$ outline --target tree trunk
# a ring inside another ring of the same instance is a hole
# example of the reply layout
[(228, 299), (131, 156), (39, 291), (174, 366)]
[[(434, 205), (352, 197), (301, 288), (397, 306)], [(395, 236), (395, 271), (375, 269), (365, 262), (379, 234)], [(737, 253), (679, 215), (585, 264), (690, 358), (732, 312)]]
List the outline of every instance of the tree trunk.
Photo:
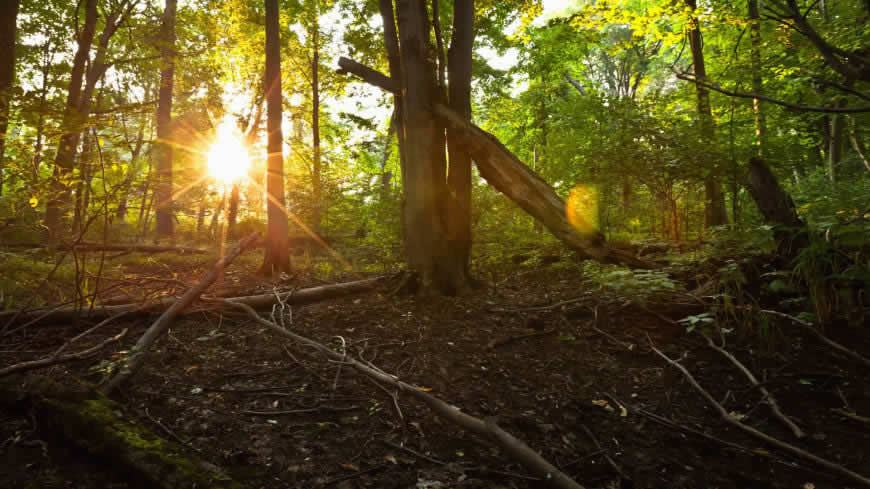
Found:
[(77, 40), (77, 48), (73, 61), (70, 82), (61, 126), (63, 130), (68, 131), (61, 136), (55, 159), (55, 180), (52, 191), (53, 195), (46, 205), (45, 223), (50, 237), (59, 240), (61, 232), (61, 219), (63, 212), (63, 199), (69, 192), (63, 180), (67, 179), (73, 168), (73, 162), (78, 141), (77, 126), (85, 119), (79, 110), (86, 63), (89, 57), (89, 53), (95, 34), (98, 13), (97, 8), (97, 0), (85, 0), (85, 21), (81, 34)]
[[(457, 288), (463, 287), (465, 279), (468, 275), (472, 240), (471, 217), (471, 157), (461, 145), (461, 137), (455, 129), (447, 128), (447, 141), (449, 157), (449, 170), (447, 179), (449, 195), (448, 226), (449, 254), (451, 262), (448, 266), (455, 269), (450, 272), (452, 278), (464, 281), (453, 285)], [(467, 121), (471, 121), (471, 90), (474, 0), (455, 2), (453, 16), (453, 32), (448, 54), (447, 66), (449, 77), (448, 106)]]
[(19, 10), (19, 0), (5, 0), (0, 7), (0, 197), (3, 192), (5, 162), (4, 161), (5, 147), (7, 134), (11, 101), (11, 90), (14, 80), (17, 15)]
[(321, 219), (322, 193), (321, 156), (320, 139), (320, 98), (319, 75), (319, 13), (315, 12), (315, 19), (312, 28), (313, 55), (311, 68), (312, 72), (312, 122), (313, 144), (313, 166), (312, 179), (313, 201), (312, 228), (315, 232), (319, 232)]
[[(838, 182), (838, 175), (839, 165), (842, 159), (843, 150), (844, 128), (844, 116), (839, 114), (831, 114), (830, 119), (827, 158), (828, 179), (833, 183)], [(834, 103), (834, 108), (841, 108), (846, 106), (845, 100), (841, 99), (837, 99)]]
[(156, 213), (156, 239), (166, 238), (171, 240), (174, 236), (174, 228), (172, 196), (172, 160), (173, 150), (169, 143), (173, 94), (175, 62), (175, 31), (177, 0), (166, 0), (161, 29), (161, 43), (160, 50), (162, 65), (157, 114), (157, 142), (154, 148), (156, 159), (156, 183), (154, 190), (157, 204)]
[[(721, 183), (715, 173), (715, 168), (710, 168), (704, 182), (705, 194), (705, 227), (719, 226), (728, 224), (727, 213)], [(695, 84), (697, 96), (697, 107), (702, 136), (706, 139), (709, 144), (713, 144), (715, 140), (715, 128), (712, 113), (709, 90), (700, 84)], [(693, 14), (690, 21), (691, 27), (688, 34), (692, 54), (694, 73), (697, 79), (706, 80), (706, 71), (703, 50), (703, 42), (698, 19)], [(685, 0), (688, 7), (694, 11), (697, 7), (697, 0)]]
[(787, 193), (783, 190), (778, 181), (763, 160), (756, 158), (751, 158), (749, 164), (749, 171), (748, 188), (766, 223), (774, 225), (774, 235), (780, 252), (783, 256), (791, 257), (795, 256), (798, 250), (808, 245), (808, 237), (804, 223), (798, 217), (794, 203)]
[(406, 163), (403, 182), (404, 198), (403, 220), (405, 252), (409, 267), (418, 273), (422, 292), (447, 292), (450, 286), (446, 265), (448, 261), (447, 232), (442, 203), (446, 194), (446, 163), (444, 159), (443, 138), (444, 127), (435, 120), (431, 110), (432, 105), (438, 98), (435, 64), (431, 57), (434, 51), (430, 39), (430, 25), (425, 0), (398, 0), (397, 4), (399, 40), (401, 48), (403, 105), (402, 126), (405, 142), (414, 142), (405, 146)]
[(227, 211), (227, 236), (232, 237), (235, 235), (235, 229), (237, 221), (240, 198), (240, 182), (234, 182), (232, 186), (229, 203)]
[[(752, 69), (752, 83), (753, 93), (763, 95), (763, 81), (761, 73), (762, 60), (761, 53), (762, 40), (761, 36), (759, 8), (758, 4), (759, 0), (748, 0), (748, 14), (750, 25), (751, 53), (750, 53)], [(753, 98), (753, 109), (755, 117), (756, 135), (756, 142), (758, 149), (758, 157), (764, 159), (765, 153), (767, 136), (766, 117), (760, 98)]]
[(266, 61), (265, 66), (265, 89), (267, 104), (267, 186), (268, 202), (267, 206), (268, 224), (264, 262), (261, 269), (262, 274), (268, 276), (290, 270), (289, 251), (288, 241), (289, 237), (289, 228), (285, 205), (283, 173), (283, 139), (281, 126), (282, 120), (282, 98), (280, 64), (280, 33), (278, 0), (265, 0), (266, 41), (265, 46)]

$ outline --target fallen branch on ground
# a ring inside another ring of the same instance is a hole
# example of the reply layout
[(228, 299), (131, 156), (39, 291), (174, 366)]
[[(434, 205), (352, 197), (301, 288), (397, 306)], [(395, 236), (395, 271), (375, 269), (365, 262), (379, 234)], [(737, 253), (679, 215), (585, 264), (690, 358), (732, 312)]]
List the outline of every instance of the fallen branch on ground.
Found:
[[(350, 282), (320, 286), (280, 293), (275, 293), (225, 298), (232, 301), (246, 304), (257, 309), (270, 307), (282, 300), (287, 305), (303, 305), (375, 290), (387, 277), (383, 276)], [(8, 311), (0, 312), (0, 321), (18, 314), (17, 320), (51, 320), (56, 321), (82, 318), (95, 319), (107, 318), (117, 314), (126, 312), (161, 313), (169, 309), (179, 298), (173, 297), (162, 297), (146, 304), (138, 303), (111, 305), (95, 305), (90, 312), (74, 306), (64, 307), (52, 306), (42, 309), (24, 312), (18, 311)], [(202, 312), (203, 308), (190, 308), (178, 313), (182, 315)]]
[(262, 317), (250, 305), (216, 298), (215, 301), (244, 310), (251, 318), (274, 333), (302, 344), (314, 348), (332, 360), (345, 363), (361, 373), (376, 380), (389, 384), (421, 401), (437, 414), (467, 430), (494, 442), (535, 474), (560, 489), (584, 489), (581, 485), (562, 472), (521, 441), (505, 431), (491, 421), (485, 421), (462, 412), (457, 408), (426, 392), (378, 369), (341, 354), (318, 342), (292, 332)]
[(842, 345), (830, 339), (815, 328), (812, 324), (790, 315), (780, 312), (772, 310), (760, 310), (759, 312), (771, 315), (782, 317), (790, 320), (815, 336), (827, 345), (861, 363), (866, 367), (870, 367), (870, 359), (869, 359), (854, 351), (849, 349)]
[(111, 343), (121, 340), (126, 334), (128, 330), (124, 329), (121, 333), (105, 340), (99, 344), (91, 348), (75, 353), (63, 355), (58, 355), (57, 352), (51, 356), (42, 359), (18, 363), (2, 369), (0, 369), (0, 377), (14, 373), (28, 371), (55, 365), (74, 361), (84, 359), (98, 352)]
[(650, 348), (668, 363), (679, 370), (696, 391), (700, 393), (705, 399), (719, 414), (724, 421), (755, 437), (772, 445), (815, 463), (840, 474), (867, 487), (870, 487), (870, 479), (847, 468), (810, 453), (800, 448), (770, 436), (753, 427), (745, 424), (733, 416), (700, 385), (686, 368), (678, 362), (672, 359), (656, 348), (651, 339), (648, 337)]
[(217, 262), (211, 270), (205, 274), (200, 282), (189, 290), (175, 302), (150, 326), (131, 350), (129, 356), (123, 361), (122, 365), (100, 390), (101, 393), (108, 396), (133, 376), (143, 365), (147, 354), (156, 339), (164, 333), (179, 315), (179, 313), (200, 297), (203, 292), (222, 276), (225, 268), (260, 236), (260, 232), (255, 232), (239, 242), (238, 246)]
[(750, 370), (746, 367), (732, 354), (723, 348), (715, 344), (709, 336), (702, 334), (710, 347), (729, 359), (748, 379), (761, 393), (775, 416), (792, 431), (797, 438), (802, 438), (806, 436), (804, 432), (786, 415), (781, 410), (776, 400), (768, 390), (761, 384)]

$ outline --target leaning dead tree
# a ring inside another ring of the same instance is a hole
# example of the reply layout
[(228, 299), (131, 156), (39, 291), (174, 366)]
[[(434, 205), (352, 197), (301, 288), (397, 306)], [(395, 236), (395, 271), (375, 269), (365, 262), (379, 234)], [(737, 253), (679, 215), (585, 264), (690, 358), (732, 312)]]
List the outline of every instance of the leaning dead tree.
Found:
[[(443, 104), (437, 103), (430, 108), (438, 120), (458, 134), (464, 150), (470, 154), (482, 177), (491, 185), (513, 201), (526, 212), (544, 225), (555, 236), (582, 258), (640, 268), (651, 268), (651, 264), (627, 252), (608, 246), (603, 235), (587, 223), (571, 223), (567, 216), (567, 204), (552, 187), (506, 148), (496, 137), (468, 121)], [(391, 78), (375, 70), (347, 58), (340, 58), (339, 63), (341, 71), (355, 75), (364, 81), (387, 91), (396, 93), (400, 88)]]

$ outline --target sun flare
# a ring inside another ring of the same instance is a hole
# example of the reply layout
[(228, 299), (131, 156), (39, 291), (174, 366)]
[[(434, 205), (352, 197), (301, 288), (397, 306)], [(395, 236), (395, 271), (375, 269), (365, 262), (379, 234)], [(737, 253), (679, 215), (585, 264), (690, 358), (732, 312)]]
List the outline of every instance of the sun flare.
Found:
[(207, 155), (209, 173), (217, 180), (225, 184), (231, 183), (239, 180), (246, 176), (249, 165), (249, 158), (248, 153), (242, 142), (235, 123), (231, 118), (226, 118), (218, 126), (216, 138)]

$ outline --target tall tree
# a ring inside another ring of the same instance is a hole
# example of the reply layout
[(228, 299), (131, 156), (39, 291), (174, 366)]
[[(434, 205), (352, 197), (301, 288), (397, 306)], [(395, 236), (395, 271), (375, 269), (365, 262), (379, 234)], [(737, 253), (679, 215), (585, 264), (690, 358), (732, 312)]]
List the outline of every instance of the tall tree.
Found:
[(4, 179), (4, 163), (5, 145), (7, 134), (10, 108), (11, 90), (14, 80), (16, 33), (17, 19), (19, 8), (19, 0), (5, 0), (0, 6), (0, 195), (2, 195)]
[(175, 29), (177, 5), (177, 0), (166, 0), (161, 29), (161, 40), (160, 51), (162, 62), (161, 78), (157, 114), (157, 136), (158, 140), (155, 148), (157, 184), (155, 188), (155, 199), (157, 203), (156, 214), (156, 231), (157, 239), (164, 238), (172, 238), (174, 233), (172, 194), (172, 147), (169, 143), (175, 67), (175, 44), (176, 38)]
[(314, 5), (314, 20), (311, 26), (311, 40), (313, 52), (311, 64), (312, 76), (311, 80), (312, 92), (312, 127), (313, 149), (313, 169), (312, 176), (314, 204), (312, 221), (313, 229), (319, 230), (320, 225), (322, 201), (322, 179), (320, 133), (320, 92), (319, 73), (320, 43), (319, 4), (315, 0)]
[(78, 141), (78, 132), (73, 128), (81, 123), (84, 117), (79, 111), (82, 87), (86, 64), (95, 34), (98, 14), (97, 7), (97, 0), (85, 0), (85, 21), (82, 29), (77, 36), (77, 47), (73, 62), (70, 80), (68, 87), (66, 104), (64, 110), (62, 128), (67, 131), (61, 137), (55, 159), (54, 175), (56, 179), (53, 186), (52, 197), (46, 205), (45, 224), (51, 237), (55, 239), (59, 238), (59, 231), (62, 208), (63, 195), (66, 191), (65, 186), (60, 180), (72, 172), (74, 155)]
[[(449, 167), (447, 180), (450, 198), (448, 229), (451, 265), (457, 270), (450, 275), (461, 280), (453, 286), (460, 287), (468, 272), (472, 242), (471, 215), (471, 158), (462, 146), (460, 135), (453, 129), (448, 128), (447, 137), (449, 160)], [(471, 114), (472, 51), (474, 36), (474, 0), (455, 2), (453, 14), (453, 28), (451, 42), (448, 51), (447, 67), (449, 80), (448, 97), (449, 107), (470, 122)]]
[[(705, 192), (705, 227), (724, 225), (728, 223), (723, 190), (714, 168), (710, 168), (704, 182)], [(703, 49), (703, 42), (699, 19), (695, 12), (697, 8), (697, 0), (685, 0), (687, 5), (692, 11), (688, 35), (692, 55), (694, 74), (697, 79), (706, 80), (706, 70)], [(715, 139), (715, 125), (712, 114), (709, 89), (700, 84), (695, 84), (697, 97), (697, 108), (702, 137), (706, 139), (712, 144)]]
[(267, 210), (268, 224), (264, 262), (260, 272), (266, 276), (290, 270), (289, 251), (289, 228), (285, 205), (283, 171), (282, 98), (280, 62), (280, 33), (278, 0), (265, 0), (265, 21), (266, 25), (265, 54), (265, 88), (267, 107), (267, 192), (268, 199)]
[[(748, 0), (748, 13), (750, 33), (751, 50), (750, 55), (751, 59), (752, 81), (753, 94), (763, 95), (763, 80), (761, 72), (762, 60), (761, 48), (762, 44), (760, 19), (759, 8), (759, 0)], [(757, 153), (762, 160), (765, 156), (767, 134), (766, 119), (766, 115), (760, 98), (753, 98), (753, 109), (755, 117)]]

